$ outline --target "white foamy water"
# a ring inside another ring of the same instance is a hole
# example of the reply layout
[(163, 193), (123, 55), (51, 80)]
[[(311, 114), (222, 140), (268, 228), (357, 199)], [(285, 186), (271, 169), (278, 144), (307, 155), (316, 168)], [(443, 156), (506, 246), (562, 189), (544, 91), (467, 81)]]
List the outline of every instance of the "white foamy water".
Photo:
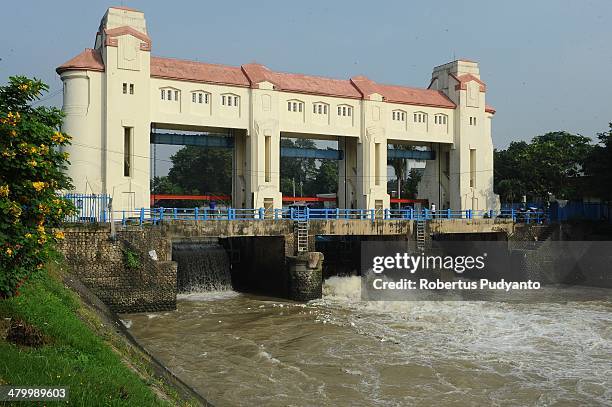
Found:
[[(486, 302), (435, 302), (415, 301), (373, 302), (360, 300), (360, 277), (333, 277), (326, 281), (323, 298), (305, 305), (245, 295), (222, 296), (212, 293), (181, 295), (178, 310), (151, 319), (144, 315), (128, 315), (133, 324), (130, 330), (174, 372), (193, 386), (215, 405), (317, 406), (480, 405), (611, 405), (612, 395), (612, 303), (608, 301), (526, 304)], [(588, 297), (590, 288), (579, 286), (574, 294)]]

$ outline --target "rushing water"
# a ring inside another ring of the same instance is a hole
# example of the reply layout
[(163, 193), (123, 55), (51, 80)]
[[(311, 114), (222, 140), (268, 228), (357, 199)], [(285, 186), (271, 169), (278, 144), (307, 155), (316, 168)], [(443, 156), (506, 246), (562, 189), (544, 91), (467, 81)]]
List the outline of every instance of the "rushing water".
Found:
[[(603, 301), (531, 304), (513, 304), (489, 302), (366, 302), (360, 300), (359, 277), (333, 277), (325, 282), (323, 299), (305, 305), (224, 291), (181, 295), (176, 312), (127, 315), (133, 334), (174, 372), (214, 404), (220, 406), (360, 406), (433, 405), (437, 406), (494, 405), (612, 405), (612, 301)], [(587, 298), (592, 294), (591, 287), (573, 288)]]
[(184, 243), (173, 245), (173, 260), (177, 262), (178, 266), (177, 273), (178, 292), (196, 292), (220, 290), (228, 290), (232, 288), (230, 271), (229, 270), (229, 259), (227, 253), (221, 245), (215, 242), (206, 242), (202, 243)]

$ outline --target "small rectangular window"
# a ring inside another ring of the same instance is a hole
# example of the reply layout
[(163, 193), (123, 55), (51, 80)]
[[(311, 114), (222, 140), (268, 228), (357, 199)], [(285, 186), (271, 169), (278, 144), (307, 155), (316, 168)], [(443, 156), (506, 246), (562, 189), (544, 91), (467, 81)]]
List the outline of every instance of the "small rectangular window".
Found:
[(289, 111), (293, 110), (291, 109), (292, 105), (291, 102), (288, 102), (288, 111)]
[(239, 99), (236, 95), (234, 98), (234, 106), (238, 106), (239, 104)]
[(124, 127), (124, 153), (123, 151), (124, 159), (124, 176), (129, 177), (131, 176), (131, 166), (132, 168), (131, 162), (132, 158), (131, 149), (131, 131), (132, 129), (128, 127)]
[(127, 94), (127, 83), (123, 83), (123, 94)]
[(402, 121), (405, 121), (405, 114), (403, 111), (401, 114), (402, 117), (401, 118)]
[(209, 102), (209, 96), (207, 93), (204, 95), (205, 99), (205, 104), (208, 104)]
[(165, 100), (165, 90), (162, 89), (161, 92), (161, 99), (164, 100)]
[(340, 107), (338, 107), (338, 114), (340, 117), (342, 110), (342, 108)]
[(130, 84), (129, 87), (129, 93), (133, 95), (134, 93), (134, 84)]
[(196, 101), (196, 93), (192, 93), (192, 102), (195, 103)]
[(396, 120), (396, 112), (392, 112), (392, 120)]
[(322, 114), (323, 110), (323, 106), (321, 105), (319, 105), (318, 108), (318, 113), (321, 114)]
[(313, 113), (316, 114), (317, 112), (317, 105), (315, 105), (317, 104), (313, 105)]
[(200, 93), (198, 95), (198, 103), (201, 103), (199, 104), (203, 103), (203, 95), (204, 94)]
[(222, 105), (225, 105), (226, 103), (226, 97), (224, 96), (222, 96)]
[(327, 114), (327, 105), (323, 105), (323, 108), (324, 114)]
[(299, 103), (298, 106), (299, 112), (302, 112), (303, 110), (303, 108), (302, 103)]
[(179, 98), (179, 91), (175, 91), (175, 100), (177, 100), (178, 102)]

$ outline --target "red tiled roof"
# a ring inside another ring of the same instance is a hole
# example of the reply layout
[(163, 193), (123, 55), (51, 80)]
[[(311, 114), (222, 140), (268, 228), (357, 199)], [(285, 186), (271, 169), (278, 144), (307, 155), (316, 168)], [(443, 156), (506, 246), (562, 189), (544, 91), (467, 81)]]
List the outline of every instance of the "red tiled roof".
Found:
[(456, 90), (467, 90), (467, 83), (472, 81), (476, 81), (480, 86), (480, 91), (485, 93), (486, 89), (486, 84), (474, 75), (468, 73), (463, 75), (457, 76), (451, 73), (451, 76), (459, 82), (455, 87)]
[[(271, 82), (277, 90), (291, 92), (331, 96), (360, 99), (366, 98), (375, 93), (381, 94), (385, 102), (447, 108), (455, 108), (455, 104), (441, 91), (430, 89), (414, 88), (392, 85), (379, 84), (364, 76), (359, 76), (346, 80), (298, 74), (275, 72), (260, 64), (252, 63), (238, 67), (159, 57), (151, 57), (151, 77), (246, 87), (254, 87), (259, 83), (266, 81)], [(84, 52), (57, 68), (58, 73), (71, 69), (82, 69), (104, 71), (104, 66), (100, 54), (97, 50), (86, 49)], [(475, 80), (484, 86), (482, 82), (472, 75), (466, 74), (456, 78), (460, 84), (466, 81)]]
[(101, 72), (104, 71), (104, 64), (100, 52), (97, 50), (89, 49), (85, 49), (84, 51), (60, 66), (55, 70), (59, 74), (68, 70), (86, 70), (97, 71)]
[(487, 104), (485, 106), (485, 112), (486, 112), (490, 113), (495, 114), (496, 112), (495, 108), (494, 108), (491, 106)]
[(222, 65), (210, 64), (192, 61), (158, 57), (151, 57), (151, 64), (150, 69), (152, 77), (210, 83), (249, 87), (251, 83), (243, 73), (240, 67), (234, 67)]
[(313, 94), (351, 98), (361, 98), (361, 94), (353, 87), (349, 81), (336, 79), (298, 74), (275, 72), (260, 64), (252, 63), (241, 66), (243, 71), (253, 86), (263, 81), (267, 81), (273, 83), (276, 89), (291, 92)]

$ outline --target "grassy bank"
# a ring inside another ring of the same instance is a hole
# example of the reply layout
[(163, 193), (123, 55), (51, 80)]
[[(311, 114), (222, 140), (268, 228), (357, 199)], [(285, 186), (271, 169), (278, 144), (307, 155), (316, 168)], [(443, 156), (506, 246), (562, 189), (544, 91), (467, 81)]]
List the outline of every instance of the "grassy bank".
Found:
[[(69, 404), (86, 406), (111, 405), (149, 406), (162, 405), (188, 405), (181, 401), (177, 394), (154, 377), (151, 368), (139, 353), (130, 347), (123, 338), (118, 335), (113, 327), (103, 323), (93, 310), (87, 307), (77, 295), (63, 285), (59, 266), (48, 266), (47, 272), (36, 275), (21, 288), (21, 295), (7, 300), (0, 300), (0, 314), (2, 325), (0, 340), (0, 383), (26, 386), (69, 386)], [(23, 335), (18, 335), (15, 341), (16, 322), (29, 329), (27, 336), (35, 345), (24, 345)]]

